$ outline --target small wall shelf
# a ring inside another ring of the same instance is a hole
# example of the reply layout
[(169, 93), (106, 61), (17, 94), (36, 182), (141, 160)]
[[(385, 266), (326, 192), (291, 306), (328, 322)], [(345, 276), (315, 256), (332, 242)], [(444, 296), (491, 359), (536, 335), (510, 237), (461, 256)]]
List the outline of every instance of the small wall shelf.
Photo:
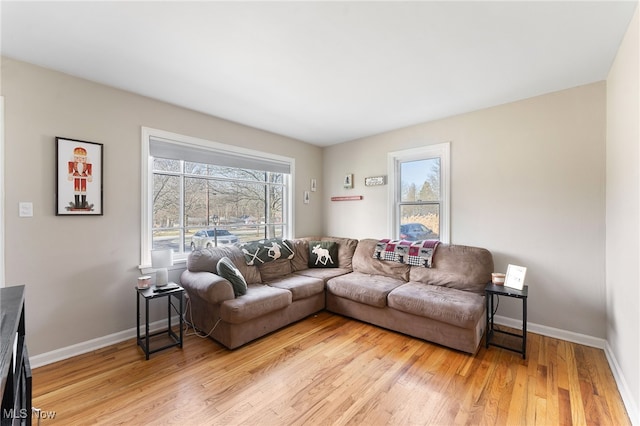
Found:
[(337, 196), (331, 197), (331, 201), (345, 201), (362, 200), (363, 198), (363, 196), (359, 195), (361, 196)]

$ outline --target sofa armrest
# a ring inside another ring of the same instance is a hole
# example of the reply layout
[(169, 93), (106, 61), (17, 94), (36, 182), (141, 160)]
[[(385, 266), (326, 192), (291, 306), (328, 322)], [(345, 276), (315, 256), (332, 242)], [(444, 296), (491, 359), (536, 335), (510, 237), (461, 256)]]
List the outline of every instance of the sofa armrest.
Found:
[(219, 276), (210, 272), (193, 272), (186, 269), (181, 276), (181, 283), (187, 292), (198, 296), (209, 303), (218, 304), (226, 300), (230, 300), (235, 298), (233, 288), (230, 282)]

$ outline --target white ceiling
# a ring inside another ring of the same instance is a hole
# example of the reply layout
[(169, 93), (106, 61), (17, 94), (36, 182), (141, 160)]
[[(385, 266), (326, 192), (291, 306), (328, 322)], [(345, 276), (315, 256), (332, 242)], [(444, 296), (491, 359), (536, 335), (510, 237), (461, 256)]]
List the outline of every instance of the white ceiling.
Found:
[(1, 2), (2, 55), (11, 57), (199, 111), (322, 146), (334, 144), (411, 125), (589, 83), (604, 80), (638, 2), (535, 1), (531, 2), (207, 2)]

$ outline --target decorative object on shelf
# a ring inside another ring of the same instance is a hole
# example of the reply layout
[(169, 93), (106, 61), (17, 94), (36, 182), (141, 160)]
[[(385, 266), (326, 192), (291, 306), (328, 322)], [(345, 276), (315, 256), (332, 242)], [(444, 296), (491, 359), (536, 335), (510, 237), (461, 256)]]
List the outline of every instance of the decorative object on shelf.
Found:
[(310, 195), (309, 191), (304, 191), (303, 196), (303, 200), (304, 204), (309, 204), (310, 200)]
[(56, 137), (56, 190), (55, 195), (56, 215), (103, 215), (103, 144), (59, 137)]
[(362, 200), (363, 198), (363, 196), (359, 195), (361, 196), (337, 196), (331, 197), (331, 201), (343, 201)]
[(144, 276), (138, 277), (137, 284), (137, 288), (142, 289), (146, 289), (150, 287), (151, 277), (151, 276), (146, 275)]
[(168, 272), (167, 268), (173, 265), (173, 251), (169, 249), (161, 249), (157, 250), (152, 250), (151, 253), (152, 264), (152, 268), (156, 270), (156, 287), (162, 287), (168, 285)]
[(346, 174), (343, 181), (343, 187), (347, 189), (350, 189), (354, 187), (353, 176), (353, 174)]
[(386, 185), (387, 181), (387, 177), (386, 175), (382, 175), (380, 176), (366, 177), (365, 180), (365, 186), (377, 186)]
[(310, 188), (311, 192), (316, 192), (317, 188), (317, 182), (315, 178), (313, 178), (312, 180), (311, 178)]
[(504, 285), (505, 279), (506, 274), (502, 273), (492, 273), (492, 283), (496, 285)]
[(523, 290), (527, 268), (522, 266), (513, 265), (509, 264), (507, 270), (504, 283), (504, 286), (512, 288), (519, 290)]

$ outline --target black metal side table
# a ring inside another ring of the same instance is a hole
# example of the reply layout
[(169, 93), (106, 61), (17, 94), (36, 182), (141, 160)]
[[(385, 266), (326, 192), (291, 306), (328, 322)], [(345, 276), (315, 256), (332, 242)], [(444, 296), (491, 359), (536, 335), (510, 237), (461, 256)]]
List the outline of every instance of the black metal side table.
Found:
[[(176, 284), (171, 283), (165, 288), (161, 287), (157, 289), (155, 286), (145, 289), (136, 288), (137, 294), (137, 343), (143, 350), (148, 361), (150, 354), (175, 346), (182, 348), (183, 342), (183, 301), (184, 289)], [(151, 299), (167, 298), (167, 318), (168, 324), (166, 329), (150, 333), (149, 314), (149, 303)], [(150, 338), (164, 334), (168, 336), (170, 343), (164, 345), (153, 349), (150, 348)], [(144, 300), (145, 304), (145, 331), (144, 336), (141, 335), (140, 314), (140, 306), (141, 296)], [(179, 333), (176, 333), (172, 328), (172, 309), (179, 317)]]
[[(490, 283), (485, 287), (486, 305), (486, 349), (490, 345), (517, 352), (521, 354), (523, 359), (526, 359), (527, 320), (527, 309), (528, 287), (525, 285), (522, 290), (519, 290), (501, 285), (495, 285)], [(522, 335), (494, 328), (494, 318), (495, 314), (494, 303), (494, 295), (503, 296), (521, 299), (523, 304), (522, 306), (523, 312), (522, 316), (523, 320)], [(495, 333), (500, 333), (520, 338), (522, 341), (522, 345), (520, 349), (506, 346), (491, 341)]]

